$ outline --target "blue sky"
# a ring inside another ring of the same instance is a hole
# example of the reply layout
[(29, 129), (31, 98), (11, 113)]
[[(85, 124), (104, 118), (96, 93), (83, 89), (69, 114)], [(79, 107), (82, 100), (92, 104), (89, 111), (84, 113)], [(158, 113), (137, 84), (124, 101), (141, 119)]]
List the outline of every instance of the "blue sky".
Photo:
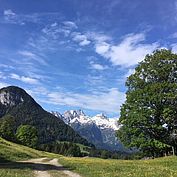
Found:
[(147, 1), (137, 0), (76, 0), (40, 0), (36, 1), (18, 0), (0, 0), (0, 88), (9, 85), (16, 85), (23, 88), (37, 100), (46, 110), (51, 111), (51, 110), (63, 112), (70, 109), (83, 109), (87, 114), (92, 115), (102, 112), (106, 113), (109, 117), (118, 117), (120, 113), (120, 106), (124, 102), (126, 89), (125, 86), (126, 77), (133, 73), (137, 63), (141, 61), (147, 53), (151, 53), (156, 49), (165, 47), (177, 52), (177, 0), (151, 0)]

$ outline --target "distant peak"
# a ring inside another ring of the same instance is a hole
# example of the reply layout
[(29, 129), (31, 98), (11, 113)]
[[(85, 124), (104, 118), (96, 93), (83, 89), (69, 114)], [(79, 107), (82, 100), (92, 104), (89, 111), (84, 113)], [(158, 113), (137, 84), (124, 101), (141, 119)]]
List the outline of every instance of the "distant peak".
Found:
[(62, 114), (56, 111), (51, 111), (52, 114), (59, 118), (63, 117), (62, 116)]
[(78, 110), (76, 111), (78, 115), (86, 116), (85, 115), (85, 114), (83, 110)]
[(109, 118), (105, 115), (107, 114), (101, 113), (99, 114), (98, 114), (94, 117), (98, 117), (103, 119), (107, 119)]
[(83, 110), (68, 110), (70, 111), (66, 111), (65, 110), (64, 115), (69, 115), (67, 116), (72, 115), (75, 119), (75, 117), (84, 116), (85, 116), (85, 112), (84, 114)]

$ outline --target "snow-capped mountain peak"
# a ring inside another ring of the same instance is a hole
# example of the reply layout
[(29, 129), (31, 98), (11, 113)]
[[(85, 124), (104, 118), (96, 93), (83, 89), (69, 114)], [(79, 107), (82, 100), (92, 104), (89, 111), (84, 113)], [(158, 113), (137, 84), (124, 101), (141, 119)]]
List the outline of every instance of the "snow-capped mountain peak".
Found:
[(80, 123), (80, 124), (84, 124), (88, 123), (91, 124), (95, 124), (101, 129), (103, 129), (110, 128), (114, 130), (118, 130), (119, 128), (117, 121), (117, 119), (109, 118), (103, 113), (97, 115), (93, 117), (86, 116), (83, 110), (68, 110), (70, 111), (65, 111), (63, 115), (57, 112), (52, 112), (54, 115), (62, 119), (65, 123), (70, 124), (74, 123), (76, 121)]
[(69, 122), (71, 123), (75, 123), (73, 122), (77, 121), (81, 124), (91, 124), (94, 122), (87, 116), (80, 115), (79, 117), (76, 117)]
[(95, 117), (102, 119), (108, 119), (108, 117), (103, 113), (99, 113), (101, 114), (97, 114)]
[(92, 120), (96, 123), (95, 124), (101, 128), (102, 129), (108, 128), (112, 128), (114, 130), (118, 130), (119, 128), (117, 123), (117, 119), (108, 118), (106, 115), (102, 114), (99, 114), (97, 115), (93, 117), (92, 116)]
[(99, 148), (104, 148), (114, 150), (118, 148), (120, 149), (124, 147), (121, 144), (117, 139), (115, 135), (115, 131), (119, 129), (118, 123), (116, 118), (109, 118), (104, 114), (102, 113), (95, 116), (94, 117), (88, 116), (81, 110), (68, 110), (70, 111), (66, 111), (61, 115), (60, 113), (56, 112), (52, 112), (53, 114), (61, 119), (67, 124), (69, 125), (82, 136), (94, 144)]
[(73, 118), (81, 116), (85, 116), (85, 113), (81, 110), (68, 110), (70, 111), (65, 111), (63, 115), (65, 117), (72, 117)]

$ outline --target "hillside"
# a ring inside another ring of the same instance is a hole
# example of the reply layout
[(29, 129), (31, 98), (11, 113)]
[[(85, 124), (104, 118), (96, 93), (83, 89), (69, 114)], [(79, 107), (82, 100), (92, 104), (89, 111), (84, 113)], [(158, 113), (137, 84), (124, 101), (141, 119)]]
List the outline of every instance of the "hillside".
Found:
[(40, 151), (10, 142), (0, 138), (0, 176), (3, 177), (43, 177), (48, 176), (52, 177), (65, 176), (67, 175), (64, 173), (72, 174), (67, 177), (72, 177), (74, 173), (72, 171), (68, 171), (57, 162), (57, 158), (61, 157), (60, 156), (60, 155)]
[[(177, 167), (176, 165), (177, 161), (177, 157), (175, 156), (154, 159), (148, 160), (117, 160), (105, 159), (107, 160), (96, 158), (82, 158), (66, 157), (54, 154), (39, 151), (20, 145), (10, 142), (0, 138), (0, 177), (10, 177), (14, 176), (19, 177), (35, 177), (34, 172), (35, 169), (32, 163), (10, 163), (6, 164), (6, 165), (2, 163), (2, 159), (10, 160), (14, 161), (19, 160), (25, 160), (33, 158), (46, 157), (44, 161), (49, 161), (53, 158), (58, 158), (60, 163), (69, 169), (73, 170), (78, 173), (82, 175), (82, 177), (129, 177), (127, 176), (136, 177), (163, 177), (161, 176), (168, 177), (177, 177)], [(54, 168), (52, 171), (50, 168), (53, 166), (45, 166), (50, 169), (51, 170), (47, 170), (50, 173), (51, 177), (63, 176), (61, 169)], [(34, 161), (33, 159), (28, 162)]]
[(4, 121), (10, 121), (13, 129), (14, 134), (19, 126), (22, 124), (27, 124), (36, 127), (37, 131), (38, 131), (39, 143), (40, 144), (48, 143), (54, 141), (58, 140), (61, 141), (68, 141), (82, 144), (86, 145), (90, 145), (89, 144), (86, 139), (83, 138), (77, 133), (69, 126), (64, 123), (64, 122), (45, 110), (28, 94), (22, 89), (18, 87), (12, 86), (0, 89), (0, 124)]
[(31, 148), (21, 145), (10, 142), (5, 140), (1, 138), (0, 139), (0, 162), (7, 161), (11, 161), (24, 160), (32, 158), (37, 158), (47, 156), (47, 154), (50, 154), (41, 151), (35, 150)]

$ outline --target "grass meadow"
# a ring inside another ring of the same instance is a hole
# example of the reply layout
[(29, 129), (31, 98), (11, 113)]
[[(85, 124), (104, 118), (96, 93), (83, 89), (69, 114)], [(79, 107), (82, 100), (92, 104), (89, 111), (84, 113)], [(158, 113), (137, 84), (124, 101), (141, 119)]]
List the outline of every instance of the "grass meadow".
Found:
[(165, 157), (156, 159), (148, 160), (113, 160), (109, 159), (103, 160), (105, 159), (91, 158), (78, 158), (60, 157), (58, 161), (67, 167), (72, 169), (76, 172), (77, 172), (83, 175), (81, 176), (88, 177), (177, 177), (177, 157)]
[[(94, 158), (90, 158), (84, 157), (86, 158), (65, 157), (60, 155), (39, 151), (23, 146), (12, 143), (7, 141), (0, 138), (0, 177), (34, 177), (33, 169), (31, 165), (27, 165), (16, 161), (25, 160), (33, 158), (47, 157), (52, 159), (53, 158), (58, 158), (60, 163), (64, 165), (67, 168), (80, 174), (84, 177), (177, 177), (177, 156), (172, 156), (154, 159), (148, 160), (117, 160)], [(52, 177), (57, 177), (61, 174), (54, 170), (49, 172)]]

